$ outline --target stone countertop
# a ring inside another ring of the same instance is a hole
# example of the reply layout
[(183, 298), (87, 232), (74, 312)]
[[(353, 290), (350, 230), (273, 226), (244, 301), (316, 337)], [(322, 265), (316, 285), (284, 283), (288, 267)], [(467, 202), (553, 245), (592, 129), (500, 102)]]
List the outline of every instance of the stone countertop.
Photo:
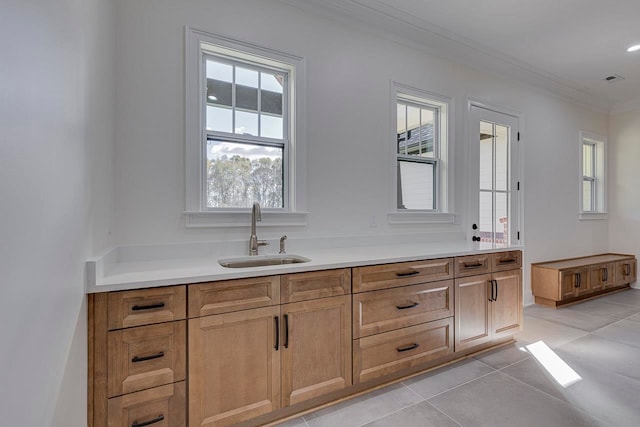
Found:
[[(218, 257), (199, 257), (124, 262), (118, 261), (105, 266), (101, 260), (87, 261), (87, 279), (86, 293), (93, 293), (164, 286), (264, 276), (390, 263), (461, 256), (512, 250), (522, 250), (524, 246), (512, 246), (471, 243), (464, 241), (453, 242), (389, 244), (376, 246), (360, 246), (318, 249), (308, 249), (287, 254), (306, 257), (312, 261), (304, 263), (243, 268), (228, 268), (218, 265)], [(234, 254), (230, 256), (221, 258), (233, 258)]]

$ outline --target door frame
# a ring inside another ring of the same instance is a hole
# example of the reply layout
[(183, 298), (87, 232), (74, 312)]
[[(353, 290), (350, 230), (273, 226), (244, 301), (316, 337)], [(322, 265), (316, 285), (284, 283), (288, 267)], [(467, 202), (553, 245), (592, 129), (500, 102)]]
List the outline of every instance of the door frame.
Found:
[[(478, 99), (467, 98), (466, 120), (467, 124), (466, 129), (467, 154), (466, 158), (468, 175), (467, 179), (469, 194), (467, 201), (467, 210), (468, 214), (466, 228), (467, 241), (471, 241), (473, 235), (472, 224), (479, 224), (479, 182), (475, 172), (479, 173), (478, 158), (475, 154), (479, 155), (479, 151), (474, 149), (475, 141), (475, 133), (472, 129), (472, 108), (478, 108), (486, 110), (491, 113), (495, 113), (513, 118), (517, 124), (515, 134), (520, 133), (520, 139), (512, 138), (511, 145), (516, 142), (515, 151), (511, 156), (511, 164), (512, 182), (520, 182), (519, 189), (511, 190), (511, 206), (516, 207), (516, 216), (512, 219), (513, 229), (511, 245), (525, 245), (524, 222), (524, 192), (525, 188), (524, 177), (524, 149), (523, 114), (515, 110), (505, 107), (487, 103)], [(515, 236), (519, 230), (520, 235), (519, 241)]]

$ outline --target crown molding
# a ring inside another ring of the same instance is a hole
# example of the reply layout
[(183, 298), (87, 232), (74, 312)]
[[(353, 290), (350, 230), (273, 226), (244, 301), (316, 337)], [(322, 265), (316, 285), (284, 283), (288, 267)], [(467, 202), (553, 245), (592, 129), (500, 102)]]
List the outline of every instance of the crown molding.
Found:
[(599, 112), (609, 112), (614, 104), (609, 100), (601, 97), (582, 87), (578, 87), (566, 80), (471, 40), (462, 37), (440, 27), (376, 0), (291, 0), (279, 0), (289, 5), (308, 12), (341, 22), (378, 36), (425, 52), (432, 55), (465, 65), (479, 71), (498, 74), (516, 81), (547, 90), (553, 95), (569, 102), (575, 103)]

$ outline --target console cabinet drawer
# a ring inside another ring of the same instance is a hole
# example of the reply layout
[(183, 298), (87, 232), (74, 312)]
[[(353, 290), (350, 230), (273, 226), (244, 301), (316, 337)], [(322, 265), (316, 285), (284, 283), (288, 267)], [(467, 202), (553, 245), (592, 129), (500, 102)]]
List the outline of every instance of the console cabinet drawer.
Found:
[(452, 316), (454, 312), (453, 303), (453, 280), (443, 281), (409, 286), (398, 288), (354, 294), (353, 299), (353, 327), (354, 339), (402, 328)]
[(281, 277), (281, 293), (282, 303), (288, 303), (335, 296), (348, 295), (351, 293), (351, 270), (347, 268), (344, 269), (321, 271), (285, 275)]
[(271, 306), (280, 304), (280, 276), (266, 276), (253, 278), (204, 283), (189, 285), (189, 318), (232, 312), (241, 310)]
[(364, 382), (422, 364), (447, 355), (453, 352), (453, 318), (448, 318), (354, 340), (354, 372), (353, 379), (355, 384)]
[(184, 319), (186, 315), (186, 286), (172, 286), (159, 288), (114, 292), (108, 294), (108, 329), (112, 330)]
[(456, 278), (469, 276), (490, 273), (491, 271), (491, 254), (482, 254), (480, 255), (476, 255), (460, 257), (455, 257), (455, 274)]
[(185, 379), (186, 349), (186, 321), (180, 321), (139, 327), (108, 332), (108, 391), (109, 397), (117, 396), (171, 383)]
[(418, 261), (353, 268), (353, 292), (356, 293), (397, 287), (429, 282), (444, 280), (453, 278), (453, 261), (450, 257), (443, 259), (438, 259), (422, 261)]
[(110, 399), (108, 403), (108, 427), (135, 427), (142, 426), (165, 427), (186, 427), (186, 416), (185, 383), (180, 381), (179, 383), (162, 386)]

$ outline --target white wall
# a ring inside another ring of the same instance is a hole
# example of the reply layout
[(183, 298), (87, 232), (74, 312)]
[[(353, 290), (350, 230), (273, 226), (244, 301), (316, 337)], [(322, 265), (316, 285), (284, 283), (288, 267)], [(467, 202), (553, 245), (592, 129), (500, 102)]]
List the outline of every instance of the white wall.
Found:
[(112, 208), (113, 128), (112, 11), (109, 0), (4, 0), (0, 17), (0, 128), (2, 132), (0, 139), (0, 271), (2, 296), (0, 300), (0, 413), (5, 426), (86, 426), (87, 343), (86, 300), (84, 293), (84, 260), (112, 244), (109, 234)]
[(639, 166), (640, 154), (640, 108), (622, 112), (612, 113), (610, 119), (609, 152), (609, 207), (610, 229), (610, 249), (617, 252), (633, 254), (637, 257), (640, 257), (640, 197), (640, 170)]
[[(443, 226), (390, 226), (385, 222), (389, 207), (393, 163), (389, 159), (389, 80), (454, 97), (456, 118), (455, 146), (456, 194), (455, 206), (465, 232), (469, 226), (465, 210), (469, 184), (466, 142), (466, 107), (468, 97), (521, 112), (523, 119), (526, 203), (524, 234), (527, 243), (525, 263), (608, 250), (608, 221), (578, 221), (578, 136), (580, 129), (607, 135), (607, 114), (594, 112), (555, 97), (551, 93), (453, 63), (418, 50), (272, 0), (202, 1), (119, 0), (117, 4), (116, 79), (116, 242), (124, 245), (247, 238), (245, 229), (185, 229), (183, 215), (184, 205), (184, 25), (226, 35), (307, 58), (308, 194), (309, 226), (302, 229), (261, 229), (261, 238), (275, 238), (284, 232), (291, 236), (396, 234), (443, 229)], [(378, 228), (368, 228), (370, 215), (377, 216)], [(529, 272), (525, 270), (527, 289)]]

